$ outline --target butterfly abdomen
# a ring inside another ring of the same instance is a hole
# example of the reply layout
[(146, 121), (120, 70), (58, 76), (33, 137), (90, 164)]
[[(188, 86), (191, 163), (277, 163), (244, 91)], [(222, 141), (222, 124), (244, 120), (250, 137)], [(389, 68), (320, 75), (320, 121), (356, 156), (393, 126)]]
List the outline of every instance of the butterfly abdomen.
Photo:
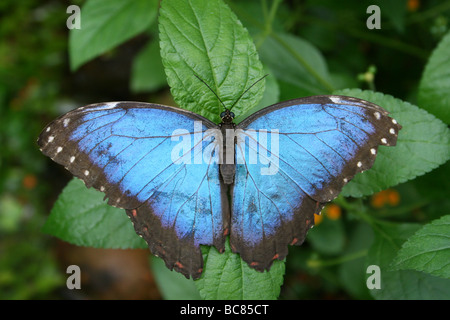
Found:
[(223, 123), (221, 126), (221, 131), (223, 136), (222, 143), (223, 145), (221, 149), (222, 151), (222, 157), (220, 167), (220, 172), (224, 182), (226, 185), (230, 185), (234, 183), (234, 179), (236, 167), (235, 162), (235, 150), (234, 152), (235, 144), (235, 125), (232, 123)]

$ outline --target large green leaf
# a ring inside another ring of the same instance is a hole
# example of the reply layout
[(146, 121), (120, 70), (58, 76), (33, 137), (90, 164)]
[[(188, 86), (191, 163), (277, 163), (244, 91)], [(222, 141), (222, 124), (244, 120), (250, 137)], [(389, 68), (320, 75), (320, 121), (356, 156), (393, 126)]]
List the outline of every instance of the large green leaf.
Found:
[(322, 222), (316, 226), (312, 229), (308, 231), (307, 238), (308, 244), (317, 252), (322, 254), (331, 255), (336, 255), (341, 253), (345, 245), (346, 236), (342, 219), (333, 220), (324, 215)]
[(450, 131), (444, 123), (429, 113), (409, 103), (385, 94), (357, 89), (344, 89), (333, 93), (356, 97), (370, 101), (388, 110), (391, 114), (403, 127), (399, 133), (396, 147), (379, 146), (377, 157), (372, 169), (359, 174), (343, 189), (342, 194), (346, 196), (358, 197), (371, 194), (406, 181), (411, 180), (432, 170), (446, 162), (450, 157)]
[(256, 112), (266, 107), (279, 102), (280, 90), (277, 80), (272, 74), (268, 68), (264, 68), (264, 73), (269, 75), (264, 79), (266, 80), (265, 85), (265, 89), (264, 94), (262, 98), (257, 105), (252, 108), (247, 110), (243, 113), (236, 115), (236, 118), (234, 120), (235, 123), (239, 123), (247, 117)]
[(238, 300), (265, 300), (278, 298), (283, 280), (285, 268), (285, 264), (283, 261), (275, 260), (270, 270), (262, 273), (250, 268), (247, 263), (240, 259), (239, 255), (232, 253), (227, 240), (224, 254), (220, 253), (213, 247), (203, 247), (204, 258), (205, 262), (204, 269), (202, 276), (199, 280), (194, 281), (203, 299)]
[(43, 228), (44, 232), (55, 236), (66, 241), (77, 245), (101, 248), (147, 248), (145, 241), (137, 236), (129, 219), (124, 210), (112, 207), (103, 202), (104, 194), (94, 189), (87, 189), (81, 180), (74, 178), (68, 184), (60, 195), (53, 208)]
[(180, 273), (173, 271), (169, 270), (162, 259), (152, 255), (151, 261), (151, 265), (152, 271), (155, 276), (156, 281), (159, 289), (164, 299), (169, 300), (200, 300), (201, 298), (197, 288), (192, 279), (188, 279)]
[(450, 280), (435, 277), (425, 273), (417, 271), (405, 270), (398, 270), (394, 271), (390, 270), (390, 265), (395, 257), (402, 244), (420, 228), (419, 224), (397, 223), (377, 223), (374, 228), (375, 234), (375, 239), (373, 244), (368, 253), (367, 260), (367, 265), (375, 265), (379, 267), (381, 275), (381, 289), (371, 289), (370, 292), (374, 298), (383, 300), (390, 299), (419, 299), (423, 300), (428, 299), (450, 299)]
[(418, 105), (436, 116), (446, 123), (450, 125), (450, 32), (441, 40), (438, 46), (433, 52), (426, 66), (420, 83), (418, 95)]
[(141, 92), (157, 90), (164, 86), (167, 86), (167, 80), (161, 60), (159, 45), (159, 41), (153, 40), (138, 54), (133, 62), (131, 80), (131, 89), (135, 92)]
[(296, 87), (296, 96), (291, 98), (297, 98), (301, 96), (328, 94), (333, 90), (333, 87), (326, 62), (321, 53), (312, 44), (305, 40), (293, 35), (273, 32), (271, 36), (267, 37), (258, 49), (261, 55), (262, 61), (273, 71), (275, 76), (282, 81)]
[[(246, 30), (227, 5), (218, 0), (164, 0), (161, 4), (159, 22), (162, 60), (164, 65), (171, 91), (177, 104), (183, 108), (193, 111), (215, 122), (219, 122), (223, 107), (211, 90), (216, 93), (227, 107), (231, 107), (244, 91), (264, 75), (263, 68), (253, 43)], [(233, 112), (238, 116), (256, 105), (262, 97), (264, 92), (264, 81), (261, 81), (246, 93), (233, 108)], [(209, 85), (210, 89), (196, 77), (197, 75)]]
[(346, 225), (348, 229), (346, 248), (341, 257), (352, 257), (352, 259), (348, 259), (339, 265), (338, 270), (339, 281), (342, 287), (355, 298), (360, 299), (366, 299), (370, 298), (370, 294), (366, 284), (366, 280), (367, 276), (366, 271), (366, 256), (368, 250), (372, 244), (374, 236), (373, 231), (370, 225), (360, 220)]
[(280, 87), (284, 88), (282, 93), (283, 99), (292, 99), (304, 96), (323, 94), (328, 94), (335, 89), (334, 82), (329, 73), (327, 63), (322, 54), (312, 43), (296, 35), (285, 32), (283, 26), (286, 22), (282, 20), (283, 15), (272, 15), (274, 8), (278, 8), (279, 12), (286, 10), (288, 6), (281, 1), (271, 1), (270, 10), (270, 14), (267, 6), (259, 1), (250, 1), (232, 2), (230, 5), (242, 20), (254, 38), (262, 61), (270, 70), (272, 75), (277, 78), (281, 85)]
[(412, 269), (429, 273), (441, 277), (450, 279), (450, 215), (447, 215), (424, 226), (405, 242), (402, 247), (393, 263), (393, 269), (398, 270)]
[(158, 0), (88, 0), (81, 10), (81, 29), (72, 29), (70, 32), (69, 45), (70, 61), (71, 69), (75, 70), (84, 63), (100, 55), (149, 28), (152, 22), (155, 21), (158, 7)]

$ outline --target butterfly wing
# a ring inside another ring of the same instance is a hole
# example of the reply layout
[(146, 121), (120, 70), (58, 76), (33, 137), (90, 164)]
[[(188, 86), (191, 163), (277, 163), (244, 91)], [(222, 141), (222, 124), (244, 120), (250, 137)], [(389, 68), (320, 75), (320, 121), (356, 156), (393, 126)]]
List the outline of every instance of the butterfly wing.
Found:
[(268, 269), (275, 259), (284, 259), (288, 251), (288, 244), (300, 245), (304, 241), (307, 231), (314, 225), (314, 214), (319, 214), (325, 203), (335, 198), (347, 182), (356, 174), (370, 168), (374, 162), (379, 145), (392, 146), (396, 144), (397, 135), (401, 127), (396, 121), (388, 116), (388, 112), (376, 105), (366, 101), (354, 98), (341, 96), (314, 96), (273, 105), (261, 110), (244, 120), (236, 128), (236, 173), (232, 199), (231, 234), (230, 243), (233, 250), (240, 253), (242, 258), (252, 267), (258, 270)]
[(126, 210), (134, 225), (136, 232), (146, 240), (152, 253), (162, 258), (170, 269), (174, 268), (188, 277), (198, 278), (201, 274), (203, 260), (199, 245), (214, 245), (220, 250), (224, 249), (224, 230), (228, 229), (229, 213), (228, 200), (219, 179), (218, 158), (214, 133), (220, 133), (215, 124), (199, 115), (177, 108), (145, 103), (124, 102), (96, 104), (74, 110), (57, 119), (44, 129), (37, 142), (43, 153), (64, 166), (74, 175), (84, 181), (87, 187), (92, 187), (105, 193), (109, 204)]

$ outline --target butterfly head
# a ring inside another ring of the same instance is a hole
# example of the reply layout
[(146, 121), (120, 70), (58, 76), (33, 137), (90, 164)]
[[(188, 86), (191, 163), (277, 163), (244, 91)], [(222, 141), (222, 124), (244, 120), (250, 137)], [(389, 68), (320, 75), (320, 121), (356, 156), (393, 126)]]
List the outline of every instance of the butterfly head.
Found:
[(235, 116), (235, 114), (228, 109), (227, 109), (220, 114), (220, 116), (223, 124), (224, 123), (232, 123)]

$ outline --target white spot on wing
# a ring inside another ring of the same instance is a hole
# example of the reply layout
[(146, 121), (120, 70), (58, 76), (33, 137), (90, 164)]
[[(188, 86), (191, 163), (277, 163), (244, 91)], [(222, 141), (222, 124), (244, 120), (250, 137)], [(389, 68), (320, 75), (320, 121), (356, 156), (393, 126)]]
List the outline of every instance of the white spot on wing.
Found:
[(64, 119), (63, 123), (64, 127), (67, 127), (70, 121), (70, 118), (65, 118), (67, 119)]
[(332, 102), (337, 103), (341, 103), (341, 101), (340, 97), (336, 96), (330, 96), (329, 98)]
[(85, 176), (88, 176), (89, 175), (89, 171), (87, 170), (85, 170), (84, 173)]
[(392, 123), (395, 124), (397, 124), (397, 121), (394, 119), (392, 119)]
[(376, 153), (376, 149), (372, 148), (370, 150), (371, 154), (375, 155)]
[(69, 161), (71, 162), (69, 163), (73, 163), (75, 159), (75, 156), (72, 156)]
[(46, 132), (48, 132), (52, 129), (50, 127), (47, 127)]
[(100, 189), (101, 192), (104, 192), (105, 190), (104, 186), (101, 186)]
[(347, 183), (348, 181), (347, 177), (346, 179), (345, 177), (343, 180), (344, 183)]
[(362, 167), (362, 162), (359, 161), (357, 164), (358, 167)]
[(381, 118), (381, 114), (379, 112), (375, 112), (374, 115), (377, 120), (379, 120)]
[(49, 136), (48, 141), (49, 143), (53, 141), (54, 140), (54, 136)]
[(110, 109), (115, 108), (118, 103), (119, 102), (110, 102), (106, 103), (102, 105), (100, 105), (96, 107), (91, 108), (88, 110), (106, 110)]
[(383, 144), (386, 144), (387, 142), (386, 138), (382, 138), (381, 141)]
[(59, 153), (64, 149), (60, 146), (58, 147), (56, 152)]
[(388, 131), (392, 134), (395, 134), (395, 129), (392, 128)]

